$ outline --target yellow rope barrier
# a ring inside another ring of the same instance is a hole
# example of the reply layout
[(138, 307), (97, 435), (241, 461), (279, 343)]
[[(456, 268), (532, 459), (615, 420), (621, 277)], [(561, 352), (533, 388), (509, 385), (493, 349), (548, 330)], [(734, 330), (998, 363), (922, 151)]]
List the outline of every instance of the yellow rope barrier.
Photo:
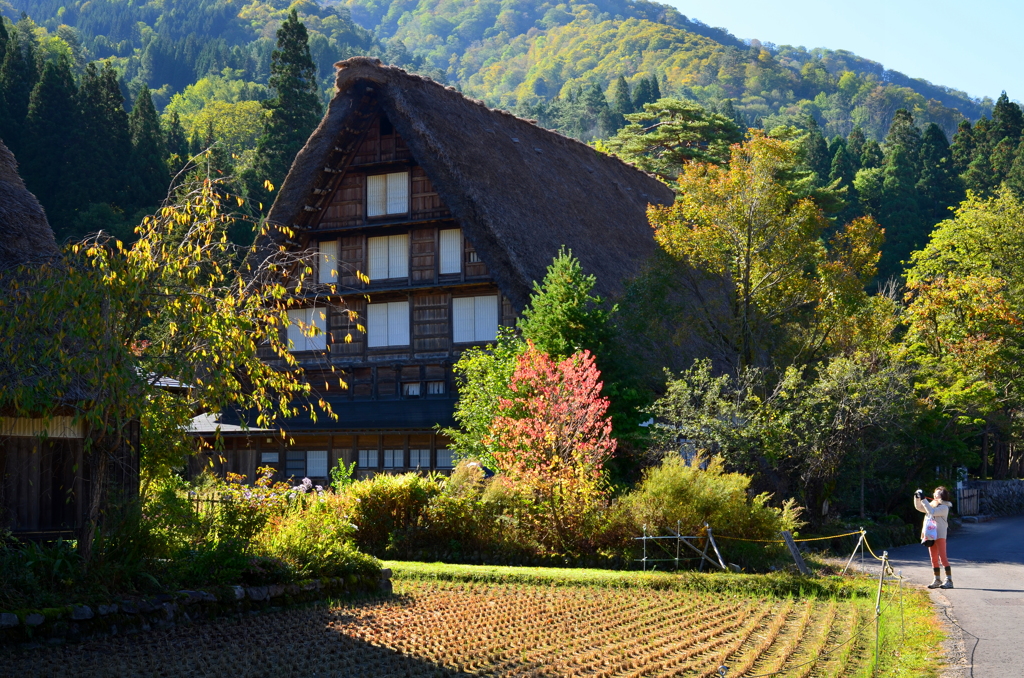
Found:
[[(761, 543), (786, 543), (782, 540), (765, 540), (741, 538), (736, 537), (724, 536), (716, 534), (715, 539), (722, 539)], [(814, 538), (798, 539), (794, 539), (795, 542), (805, 542), (827, 540), (860, 534), (860, 531), (856, 531), (849, 533)]]

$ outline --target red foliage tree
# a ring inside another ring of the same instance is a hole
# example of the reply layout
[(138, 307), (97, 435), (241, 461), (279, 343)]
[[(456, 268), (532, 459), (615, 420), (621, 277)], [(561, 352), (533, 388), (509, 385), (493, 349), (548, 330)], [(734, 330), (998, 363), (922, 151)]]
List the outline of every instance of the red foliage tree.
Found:
[(500, 400), (498, 416), (492, 421), (489, 436), (498, 468), (518, 494), (524, 497), (523, 516), (534, 523), (540, 543), (555, 552), (578, 553), (589, 540), (597, 514), (604, 502), (606, 491), (604, 464), (616, 448), (617, 442), (611, 435), (612, 425), (606, 414), (610, 400), (601, 396), (600, 373), (589, 351), (579, 352), (562, 361), (556, 361), (530, 344), (519, 360), (510, 385), (515, 397)]

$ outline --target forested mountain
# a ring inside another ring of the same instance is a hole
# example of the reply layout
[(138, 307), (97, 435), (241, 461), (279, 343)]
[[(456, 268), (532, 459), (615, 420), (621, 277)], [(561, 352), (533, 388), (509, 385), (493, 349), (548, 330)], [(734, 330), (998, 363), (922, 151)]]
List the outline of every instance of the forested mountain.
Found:
[[(747, 126), (773, 130), (798, 144), (812, 189), (832, 196), (830, 216), (841, 219), (873, 214), (888, 230), (882, 274), (898, 274), (903, 260), (969, 188), (991, 193), (1004, 181), (1024, 189), (1024, 155), (1020, 151), (1020, 108), (1003, 98), (998, 105), (897, 73), (848, 52), (797, 48), (742, 40), (649, 0), (604, 0), (583, 4), (556, 4), (543, 0), (263, 0), (14, 0), (0, 35), (0, 134), (22, 162), (26, 181), (42, 200), (60, 236), (76, 236), (103, 226), (130, 237), (130, 225), (159, 202), (166, 187), (188, 158), (209, 147), (206, 170), (234, 177), (251, 210), (265, 209), (294, 154), (331, 94), (334, 61), (365, 53), (459, 87), (462, 91), (613, 152), (672, 181), (640, 130), (660, 115), (713, 117), (717, 144), (738, 140)], [(676, 102), (655, 110), (646, 108), (662, 99)]]

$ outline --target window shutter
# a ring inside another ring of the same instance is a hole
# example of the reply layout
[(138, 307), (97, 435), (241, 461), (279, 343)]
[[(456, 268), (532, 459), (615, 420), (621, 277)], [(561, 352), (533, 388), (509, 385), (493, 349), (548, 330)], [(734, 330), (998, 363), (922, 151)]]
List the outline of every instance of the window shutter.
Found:
[(300, 323), (305, 323), (307, 318), (306, 309), (293, 309), (288, 311), (289, 325), (287, 331), (287, 338), (289, 346), (289, 350), (293, 352), (306, 350), (306, 338), (301, 330)]
[(445, 229), (440, 231), (440, 274), (456, 274), (461, 272), (462, 246), (461, 229)]
[(393, 346), (405, 346), (410, 344), (409, 329), (409, 303), (406, 301), (389, 302), (387, 314), (388, 330), (388, 345)]
[(474, 341), (475, 328), (474, 297), (464, 297), (462, 298), (453, 298), (452, 302), (453, 308), (453, 342), (458, 343), (468, 343)]
[(309, 477), (322, 478), (326, 478), (328, 475), (327, 451), (308, 451), (306, 454), (306, 475)]
[[(308, 335), (306, 339), (306, 350), (326, 350), (327, 309), (323, 307), (307, 308), (308, 314), (306, 321), (309, 326), (307, 330)], [(312, 327), (318, 328), (318, 332), (314, 337)]]
[(387, 174), (387, 214), (403, 214), (409, 212), (409, 196), (408, 192), (409, 172)]
[(496, 339), (498, 326), (497, 296), (480, 296), (474, 298), (475, 304), (475, 318), (474, 337), (475, 341), (492, 341)]
[(371, 280), (378, 280), (385, 279), (389, 277), (388, 265), (389, 261), (389, 249), (388, 244), (389, 238), (385, 236), (383, 237), (374, 237), (368, 238), (369, 262), (369, 269), (368, 274)]
[(387, 213), (387, 180), (386, 175), (367, 176), (367, 217), (381, 216)]
[(336, 282), (338, 278), (337, 269), (338, 240), (319, 241), (319, 255), (318, 259), (319, 277), (319, 283), (331, 283)]
[(386, 346), (388, 345), (388, 303), (367, 304), (367, 346), (372, 348)]
[(388, 237), (388, 278), (407, 278), (409, 275), (409, 234), (401, 234)]

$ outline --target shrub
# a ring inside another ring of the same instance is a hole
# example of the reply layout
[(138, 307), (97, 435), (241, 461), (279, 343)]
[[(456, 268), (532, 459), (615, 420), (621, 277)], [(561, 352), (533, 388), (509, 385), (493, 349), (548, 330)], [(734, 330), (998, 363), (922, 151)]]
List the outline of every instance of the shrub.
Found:
[[(622, 548), (630, 548), (629, 539), (641, 535), (645, 525), (649, 534), (666, 534), (679, 528), (683, 535), (704, 535), (707, 522), (716, 535), (768, 540), (776, 540), (781, 530), (792, 530), (800, 526), (799, 516), (802, 510), (790, 499), (780, 508), (770, 506), (767, 492), (749, 498), (748, 493), (751, 477), (742, 474), (726, 472), (722, 459), (718, 456), (707, 460), (698, 455), (690, 466), (677, 454), (668, 453), (659, 466), (649, 469), (638, 486), (619, 500), (609, 523), (608, 534)], [(728, 552), (728, 560), (756, 567), (764, 565), (775, 549), (757, 543), (723, 540), (719, 547)]]
[(431, 499), (441, 492), (442, 479), (437, 475), (422, 476), (413, 472), (399, 475), (379, 474), (351, 485), (344, 496), (346, 512), (356, 529), (354, 539), (360, 549), (375, 555), (384, 555), (394, 540), (401, 540), (421, 523), (425, 509)]
[(356, 528), (345, 517), (341, 501), (332, 495), (323, 494), (311, 498), (306, 502), (298, 502), (288, 511), (281, 515), (272, 517), (266, 529), (260, 534), (259, 549), (266, 556), (279, 559), (289, 565), (299, 578), (330, 576), (344, 576), (350, 574), (370, 574), (379, 572), (380, 567), (375, 558), (359, 552), (351, 541)]

